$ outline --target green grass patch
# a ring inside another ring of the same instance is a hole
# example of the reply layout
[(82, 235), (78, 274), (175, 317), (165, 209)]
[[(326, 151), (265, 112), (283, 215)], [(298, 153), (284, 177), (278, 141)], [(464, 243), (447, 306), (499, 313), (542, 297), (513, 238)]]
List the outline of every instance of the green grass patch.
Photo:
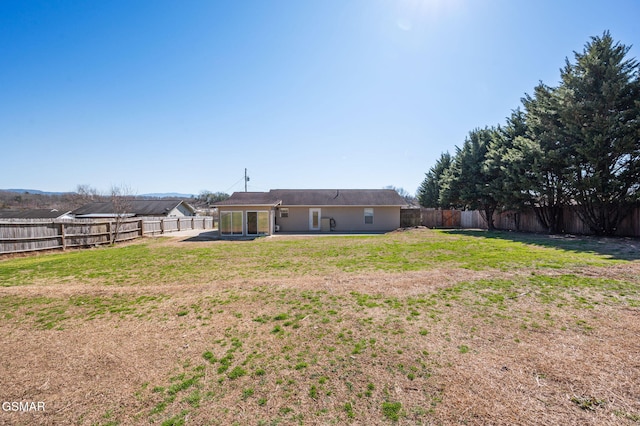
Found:
[[(149, 316), (166, 297), (162, 295), (150, 296), (117, 295), (110, 296), (73, 296), (69, 298), (41, 297), (30, 297), (10, 295), (0, 297), (0, 312), (6, 312), (4, 319), (10, 319), (22, 322), (32, 320), (35, 328), (44, 329), (62, 329), (68, 321), (74, 319), (84, 321), (88, 321), (100, 318), (119, 317), (117, 318), (135, 317), (140, 318)], [(0, 313), (0, 322), (3, 318)]]
[(399, 402), (387, 402), (382, 402), (382, 412), (385, 417), (390, 420), (396, 422), (399, 420), (402, 414), (402, 404)]
[[(504, 270), (523, 268), (555, 269), (570, 266), (602, 265), (619, 260), (613, 252), (598, 252), (598, 244), (586, 245), (578, 240), (570, 241), (500, 232), (443, 231), (397, 233), (375, 236), (348, 236), (291, 240), (258, 240), (244, 243), (222, 242), (203, 247), (177, 249), (163, 245), (161, 240), (142, 240), (133, 244), (70, 252), (35, 255), (31, 257), (0, 260), (0, 286), (17, 286), (40, 282), (55, 283), (82, 282), (88, 285), (136, 285), (152, 283), (158, 285), (180, 282), (198, 283), (237, 278), (259, 278), (304, 275), (324, 275), (334, 272), (352, 272), (381, 271), (396, 272), (426, 270), (442, 266), (481, 270), (492, 268)], [(364, 297), (358, 302), (370, 308), (379, 302)], [(286, 268), (272, 259), (288, 259)]]
[(229, 379), (233, 380), (246, 375), (248, 373), (242, 367), (238, 366), (236, 366), (227, 375)]
[(351, 402), (346, 402), (343, 406), (343, 410), (346, 414), (347, 418), (352, 419), (356, 417), (353, 405)]

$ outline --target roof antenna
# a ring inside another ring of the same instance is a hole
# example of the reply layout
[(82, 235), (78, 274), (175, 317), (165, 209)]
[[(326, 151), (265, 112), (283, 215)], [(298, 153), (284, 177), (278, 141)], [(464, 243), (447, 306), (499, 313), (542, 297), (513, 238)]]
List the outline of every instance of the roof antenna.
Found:
[(245, 192), (247, 192), (247, 183), (250, 179), (248, 175), (247, 177), (247, 168), (245, 168), (244, 180), (245, 182)]

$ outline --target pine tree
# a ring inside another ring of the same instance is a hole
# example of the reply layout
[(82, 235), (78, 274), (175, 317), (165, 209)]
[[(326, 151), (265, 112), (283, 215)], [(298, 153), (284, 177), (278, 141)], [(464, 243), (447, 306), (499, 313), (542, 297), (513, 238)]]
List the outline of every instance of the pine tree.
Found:
[(444, 152), (426, 174), (425, 177), (418, 190), (418, 200), (420, 204), (425, 207), (442, 207), (439, 202), (440, 194), (441, 179), (445, 172), (451, 165), (452, 158), (449, 152)]
[(461, 148), (456, 148), (456, 155), (451, 166), (443, 175), (440, 190), (440, 205), (446, 206), (470, 209), (478, 209), (486, 221), (489, 229), (494, 230), (493, 215), (498, 206), (498, 202), (493, 193), (490, 181), (496, 177), (489, 174), (482, 168), (488, 151), (489, 144), (496, 130), (492, 128), (472, 130)]
[(551, 87), (541, 83), (535, 87), (533, 95), (522, 99), (524, 113), (516, 109), (503, 127), (472, 130), (461, 148), (456, 147), (456, 155), (447, 159), (448, 167), (433, 167), (427, 174), (419, 191), (421, 204), (431, 206), (478, 209), (485, 215), (489, 229), (493, 228), (492, 215), (497, 208), (521, 210), (531, 207), (541, 224), (551, 233), (563, 232), (563, 208), (577, 206), (580, 218), (595, 234), (612, 235), (632, 207), (640, 201), (640, 66), (635, 59), (625, 59), (630, 48), (614, 41), (608, 31), (601, 37), (593, 37), (581, 53), (575, 53), (575, 64), (566, 59), (559, 87)]
[(517, 108), (507, 120), (506, 125), (497, 127), (492, 136), (483, 166), (484, 173), (490, 176), (488, 184), (491, 191), (499, 203), (501, 208), (520, 211), (524, 208), (520, 185), (520, 180), (524, 170), (513, 158), (516, 138), (524, 136), (527, 130), (524, 112)]
[(522, 100), (526, 113), (527, 130), (525, 136), (514, 139), (514, 149), (510, 154), (513, 169), (521, 171), (516, 185), (520, 187), (523, 203), (533, 209), (539, 222), (550, 234), (563, 231), (562, 218), (563, 206), (571, 202), (571, 191), (567, 176), (571, 159), (569, 153), (570, 143), (562, 133), (562, 125), (559, 120), (560, 104), (556, 89), (540, 83), (534, 90), (534, 96), (527, 95)]
[(639, 65), (635, 59), (625, 59), (630, 48), (614, 41), (608, 31), (601, 37), (593, 37), (581, 53), (575, 53), (575, 64), (568, 61), (561, 73), (561, 86), (557, 89), (562, 105), (557, 111), (559, 128), (570, 147), (571, 165), (568, 176), (572, 191), (572, 198), (578, 206), (579, 215), (595, 234), (602, 235), (614, 234), (618, 225), (628, 212), (631, 204), (639, 199), (640, 165), (640, 94)]

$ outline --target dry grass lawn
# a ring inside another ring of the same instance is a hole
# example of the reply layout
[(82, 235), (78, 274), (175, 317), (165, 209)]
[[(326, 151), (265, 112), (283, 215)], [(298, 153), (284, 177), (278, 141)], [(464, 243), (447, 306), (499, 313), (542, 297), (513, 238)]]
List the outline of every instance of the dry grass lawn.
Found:
[(0, 411), (0, 424), (17, 425), (182, 425), (373, 425), (380, 424), (609, 425), (640, 424), (640, 256), (637, 239), (556, 238), (505, 233), (438, 231), (418, 229), (373, 237), (271, 238), (247, 242), (191, 242), (170, 238), (143, 240), (123, 246), (0, 260), (0, 402), (45, 402), (45, 411), (26, 412)]

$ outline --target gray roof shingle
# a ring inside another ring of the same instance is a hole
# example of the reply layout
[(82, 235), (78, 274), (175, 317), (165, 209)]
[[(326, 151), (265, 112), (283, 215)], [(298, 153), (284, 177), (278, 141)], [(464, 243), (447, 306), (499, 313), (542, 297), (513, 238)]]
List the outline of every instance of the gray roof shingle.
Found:
[(68, 211), (62, 211), (55, 209), (31, 209), (29, 210), (0, 210), (0, 218), (13, 219), (55, 219), (70, 212)]
[(279, 204), (280, 200), (276, 198), (269, 192), (235, 192), (227, 199), (212, 204), (215, 206), (223, 206), (246, 205), (273, 206)]
[[(126, 200), (126, 213), (138, 216), (165, 216), (172, 210), (182, 204), (186, 206), (191, 211), (195, 211), (192, 207), (180, 200)], [(96, 202), (85, 205), (73, 211), (72, 214), (78, 216), (85, 215), (110, 214), (123, 213), (117, 212), (112, 201), (107, 202)]]
[(408, 203), (394, 190), (390, 189), (295, 189), (276, 189), (268, 192), (235, 192), (229, 199), (213, 204), (218, 206), (241, 205), (275, 205), (280, 204), (284, 206), (403, 206)]

